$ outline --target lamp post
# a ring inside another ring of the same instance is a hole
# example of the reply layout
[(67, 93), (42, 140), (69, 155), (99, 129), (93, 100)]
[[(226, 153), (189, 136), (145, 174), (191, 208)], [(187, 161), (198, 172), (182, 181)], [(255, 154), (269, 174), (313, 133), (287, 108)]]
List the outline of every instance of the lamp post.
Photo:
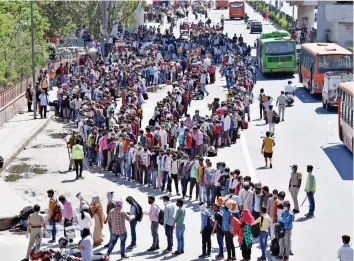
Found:
[(31, 32), (32, 50), (32, 68), (33, 92), (33, 96), (34, 106), (33, 104), (34, 110), (34, 119), (37, 119), (37, 89), (35, 75), (35, 61), (34, 36), (34, 26), (33, 7), (33, 1), (30, 1), (31, 17)]

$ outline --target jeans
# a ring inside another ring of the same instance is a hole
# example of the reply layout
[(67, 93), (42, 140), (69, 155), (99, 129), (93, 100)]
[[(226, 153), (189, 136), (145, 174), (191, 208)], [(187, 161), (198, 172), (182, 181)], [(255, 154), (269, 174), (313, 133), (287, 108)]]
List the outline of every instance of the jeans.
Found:
[(221, 229), (217, 229), (217, 240), (219, 248), (219, 255), (222, 256), (223, 256), (224, 248), (224, 233)]
[(268, 232), (262, 231), (260, 231), (259, 240), (260, 246), (262, 253), (262, 258), (265, 259), (265, 256), (267, 245)]
[(243, 117), (244, 119), (247, 113), (248, 118), (248, 122), (250, 122), (250, 106), (248, 105), (249, 106), (245, 106), (244, 109), (244, 117)]
[(201, 183), (198, 184), (199, 188), (199, 200), (202, 202), (206, 202), (206, 190), (205, 192), (206, 185)]
[(111, 222), (108, 222), (108, 224), (110, 235), (109, 242), (111, 242), (112, 238), (112, 226)]
[(308, 192), (308, 198), (310, 206), (309, 207), (309, 214), (313, 215), (315, 210), (315, 204), (314, 193), (312, 192)]
[(190, 178), (190, 183), (191, 181), (190, 186), (190, 190), (189, 197), (192, 198), (193, 189), (195, 185), (197, 185), (196, 188), (196, 199), (198, 199), (199, 191), (199, 187), (196, 183), (196, 178)]
[(73, 121), (75, 121), (78, 117), (79, 110), (78, 109), (74, 109), (73, 114)]
[(212, 202), (211, 199), (212, 193), (212, 189), (211, 185), (206, 185), (205, 189), (206, 193), (206, 200), (207, 206), (212, 206), (212, 205), (215, 201)]
[(52, 240), (56, 240), (56, 231), (57, 233), (56, 228), (56, 223), (53, 218), (52, 218), (49, 223), (52, 227)]
[(46, 118), (47, 106), (47, 105), (42, 106), (41, 104), (40, 109), (40, 115), (42, 119), (44, 115), (44, 118)]
[(177, 251), (180, 252), (184, 251), (184, 236), (185, 226), (184, 224), (182, 225), (176, 225), (176, 231), (177, 247)]
[(233, 239), (233, 234), (229, 231), (225, 231), (225, 240), (227, 251), (228, 259), (231, 259), (232, 257), (236, 257), (234, 244)]
[(110, 255), (114, 248), (119, 238), (121, 239), (120, 248), (120, 252), (121, 256), (124, 256), (125, 254), (125, 244), (127, 237), (127, 233), (123, 233), (125, 234), (119, 235), (112, 234), (111, 240), (110, 240), (108, 249), (107, 254), (108, 255)]
[(155, 248), (159, 247), (159, 236), (158, 234), (159, 222), (156, 222), (152, 221), (151, 224), (151, 232), (153, 239), (152, 247)]
[(167, 182), (168, 172), (167, 171), (163, 171), (162, 185), (161, 190), (163, 192), (165, 188), (166, 180)]
[[(82, 177), (83, 161), (82, 159), (74, 159), (75, 166), (76, 172), (76, 178)], [(79, 169), (80, 167), (80, 171)]]
[(173, 244), (173, 226), (167, 225), (165, 225), (165, 234), (167, 238), (167, 242), (168, 244), (167, 249), (172, 250)]
[(131, 245), (135, 246), (136, 244), (136, 229), (137, 221), (136, 219), (132, 219), (134, 220), (130, 221), (131, 235)]

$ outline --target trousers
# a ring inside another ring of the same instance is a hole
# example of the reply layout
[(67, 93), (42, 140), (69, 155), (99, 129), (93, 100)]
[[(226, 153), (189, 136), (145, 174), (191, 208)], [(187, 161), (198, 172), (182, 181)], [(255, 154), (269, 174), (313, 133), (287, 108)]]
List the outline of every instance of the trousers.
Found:
[(29, 242), (27, 251), (26, 258), (29, 259), (30, 253), (34, 245), (39, 249), (42, 239), (43, 235), (42, 233), (42, 229), (40, 228), (31, 228), (31, 230), (29, 238)]
[(287, 106), (283, 105), (279, 105), (278, 108), (278, 114), (280, 118), (281, 116), (281, 119), (284, 119), (285, 107)]
[(282, 256), (289, 256), (290, 254), (291, 246), (291, 240), (292, 230), (290, 229), (284, 229), (285, 233), (284, 237), (279, 239), (280, 253), (279, 255)]
[(299, 210), (298, 198), (299, 188), (297, 187), (292, 187), (292, 185), (289, 189), (289, 191), (293, 200), (294, 204), (294, 209)]

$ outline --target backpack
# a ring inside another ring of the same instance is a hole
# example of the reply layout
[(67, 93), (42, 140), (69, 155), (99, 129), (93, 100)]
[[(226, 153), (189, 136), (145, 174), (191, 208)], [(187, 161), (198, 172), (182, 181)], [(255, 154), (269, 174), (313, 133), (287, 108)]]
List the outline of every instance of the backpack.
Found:
[(277, 238), (274, 238), (271, 242), (270, 247), (270, 251), (272, 256), (277, 256), (275, 257), (279, 256), (280, 250), (279, 242)]
[(164, 225), (164, 212), (161, 208), (158, 215), (158, 221), (160, 225)]
[(55, 201), (54, 201), (56, 205), (54, 209), (53, 218), (55, 222), (61, 222), (62, 220), (62, 210), (60, 205), (56, 199)]
[(260, 233), (260, 229), (262, 225), (263, 221), (263, 215), (261, 218), (261, 222), (251, 226), (251, 232), (253, 237), (255, 238), (259, 237)]
[(277, 124), (280, 122), (280, 118), (278, 114), (274, 111), (273, 112), (272, 122), (274, 123)]
[(284, 225), (281, 223), (276, 223), (274, 227), (274, 231), (276, 238), (283, 238), (285, 234)]
[(230, 221), (229, 229), (232, 234), (234, 235), (238, 233), (239, 232), (241, 223), (240, 222), (235, 216), (231, 214)]
[(129, 196), (128, 196), (126, 200), (127, 200), (128, 203), (135, 207), (136, 211), (135, 218), (138, 222), (142, 222), (141, 221), (143, 217), (143, 213), (142, 208), (133, 197)]

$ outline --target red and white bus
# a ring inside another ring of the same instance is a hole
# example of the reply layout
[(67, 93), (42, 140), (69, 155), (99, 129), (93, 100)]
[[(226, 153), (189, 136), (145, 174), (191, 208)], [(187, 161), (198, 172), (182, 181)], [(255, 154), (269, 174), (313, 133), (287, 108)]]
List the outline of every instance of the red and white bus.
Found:
[(353, 136), (353, 108), (354, 104), (353, 99), (354, 86), (354, 82), (343, 82), (339, 84), (338, 103), (338, 113), (339, 135), (340, 139), (352, 153), (354, 149), (353, 146), (354, 139)]
[(229, 3), (229, 17), (230, 19), (239, 18), (244, 19), (245, 15), (245, 5), (244, 1), (240, 0), (242, 1), (233, 1)]
[(222, 9), (220, 8), (225, 9), (227, 9), (229, 6), (229, 1), (227, 0), (228, 1), (222, 0), (215, 0), (215, 5), (216, 9)]

